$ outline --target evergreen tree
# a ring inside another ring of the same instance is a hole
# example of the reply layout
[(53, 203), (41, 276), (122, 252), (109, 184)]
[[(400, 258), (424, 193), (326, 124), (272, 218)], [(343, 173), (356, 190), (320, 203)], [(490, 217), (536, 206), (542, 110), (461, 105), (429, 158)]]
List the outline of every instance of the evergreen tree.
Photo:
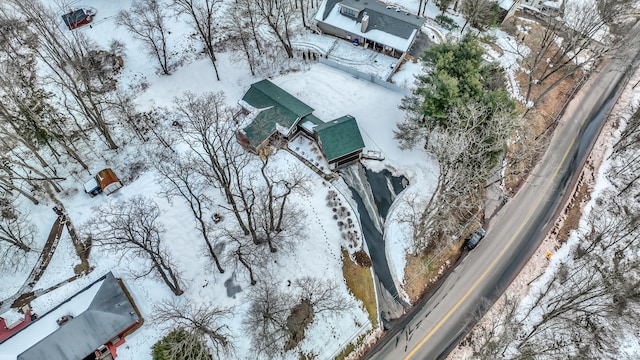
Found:
[(468, 34), (458, 43), (447, 42), (433, 46), (425, 52), (422, 60), (426, 73), (417, 78), (418, 86), (413, 95), (402, 100), (401, 108), (407, 112), (405, 121), (399, 124), (395, 136), (405, 148), (413, 147), (421, 140), (427, 138), (428, 133), (437, 126), (447, 127), (447, 119), (452, 110), (465, 104), (476, 103), (489, 110), (486, 115), (488, 121), (499, 111), (513, 112), (515, 108), (515, 103), (510, 97), (505, 88), (505, 79), (503, 70), (494, 64), (486, 63), (482, 57), (484, 51), (476, 37)]
[(458, 43), (447, 42), (430, 48), (423, 57), (423, 63), (426, 70), (424, 75), (418, 77), (418, 86), (413, 95), (402, 100), (401, 108), (406, 111), (406, 117), (394, 133), (404, 149), (423, 144), (425, 151), (438, 163), (439, 171), (435, 190), (426, 201), (414, 229), (414, 245), (417, 250), (436, 250), (448, 245), (451, 239), (455, 237), (461, 226), (483, 206), (483, 185), (506, 147), (507, 142), (518, 125), (514, 115), (515, 104), (505, 89), (505, 79), (503, 70), (494, 64), (486, 63), (482, 58), (484, 51), (475, 37), (467, 35)]
[(152, 356), (153, 360), (212, 360), (212, 357), (205, 345), (191, 334), (183, 329), (178, 329), (171, 332), (152, 346)]

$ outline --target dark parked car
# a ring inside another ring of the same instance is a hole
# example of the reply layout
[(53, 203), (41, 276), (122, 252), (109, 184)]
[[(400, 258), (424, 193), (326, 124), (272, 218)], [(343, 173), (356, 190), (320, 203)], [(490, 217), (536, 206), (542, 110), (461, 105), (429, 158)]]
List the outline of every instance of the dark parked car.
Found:
[(470, 250), (474, 249), (482, 239), (483, 239), (486, 234), (486, 232), (483, 228), (479, 228), (472, 233), (466, 241), (465, 246)]

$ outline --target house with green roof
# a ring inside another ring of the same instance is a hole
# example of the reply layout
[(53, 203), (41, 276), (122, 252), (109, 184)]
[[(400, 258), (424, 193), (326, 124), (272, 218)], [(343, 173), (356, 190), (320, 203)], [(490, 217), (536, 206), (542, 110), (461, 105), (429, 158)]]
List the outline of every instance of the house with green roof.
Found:
[(332, 170), (341, 166), (358, 160), (364, 147), (364, 143), (355, 118), (349, 114), (318, 126), (314, 128), (317, 135), (317, 140), (324, 153), (329, 164)]
[(246, 148), (257, 153), (265, 148), (270, 144), (282, 139), (286, 140), (293, 132), (300, 121), (313, 113), (313, 108), (304, 103), (266, 79), (253, 84), (243, 97), (240, 103), (253, 117), (251, 123), (237, 133), (238, 141)]
[(364, 147), (364, 143), (355, 118), (349, 114), (326, 123), (313, 114), (314, 109), (266, 79), (252, 84), (239, 103), (244, 109), (250, 122), (243, 128), (237, 132), (237, 140), (244, 148), (257, 154), (265, 152), (272, 146), (285, 147), (288, 141), (299, 133), (303, 133), (317, 142), (332, 171), (341, 166), (359, 160), (361, 154)]

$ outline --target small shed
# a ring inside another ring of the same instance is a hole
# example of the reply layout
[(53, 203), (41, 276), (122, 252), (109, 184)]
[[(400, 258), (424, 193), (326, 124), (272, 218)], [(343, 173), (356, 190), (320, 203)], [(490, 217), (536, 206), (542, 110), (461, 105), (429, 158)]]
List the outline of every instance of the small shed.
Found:
[(97, 173), (94, 178), (88, 181), (84, 184), (84, 188), (85, 192), (92, 196), (98, 195), (100, 192), (104, 192), (106, 195), (110, 195), (120, 189), (123, 185), (116, 175), (114, 171), (110, 168), (105, 168)]
[(77, 9), (70, 9), (69, 12), (65, 13), (62, 17), (65, 24), (69, 30), (72, 30), (90, 23), (92, 21), (95, 14), (95, 10), (86, 8), (79, 8)]

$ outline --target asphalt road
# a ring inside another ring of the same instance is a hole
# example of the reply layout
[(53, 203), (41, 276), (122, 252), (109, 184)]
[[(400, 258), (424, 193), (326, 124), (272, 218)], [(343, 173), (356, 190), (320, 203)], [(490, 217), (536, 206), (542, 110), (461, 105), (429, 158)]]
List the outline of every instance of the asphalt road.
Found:
[(522, 189), (502, 208), (493, 221), (484, 240), (460, 262), (434, 293), (397, 324), (366, 357), (373, 359), (442, 359), (466, 334), (489, 305), (503, 292), (538, 246), (567, 196), (566, 189), (575, 182), (587, 156), (600, 130), (603, 117), (607, 115), (626, 81), (628, 75), (637, 65), (637, 57), (640, 46), (640, 22), (630, 32), (624, 47), (602, 66), (602, 70), (592, 76), (568, 107), (556, 130), (546, 153)]

